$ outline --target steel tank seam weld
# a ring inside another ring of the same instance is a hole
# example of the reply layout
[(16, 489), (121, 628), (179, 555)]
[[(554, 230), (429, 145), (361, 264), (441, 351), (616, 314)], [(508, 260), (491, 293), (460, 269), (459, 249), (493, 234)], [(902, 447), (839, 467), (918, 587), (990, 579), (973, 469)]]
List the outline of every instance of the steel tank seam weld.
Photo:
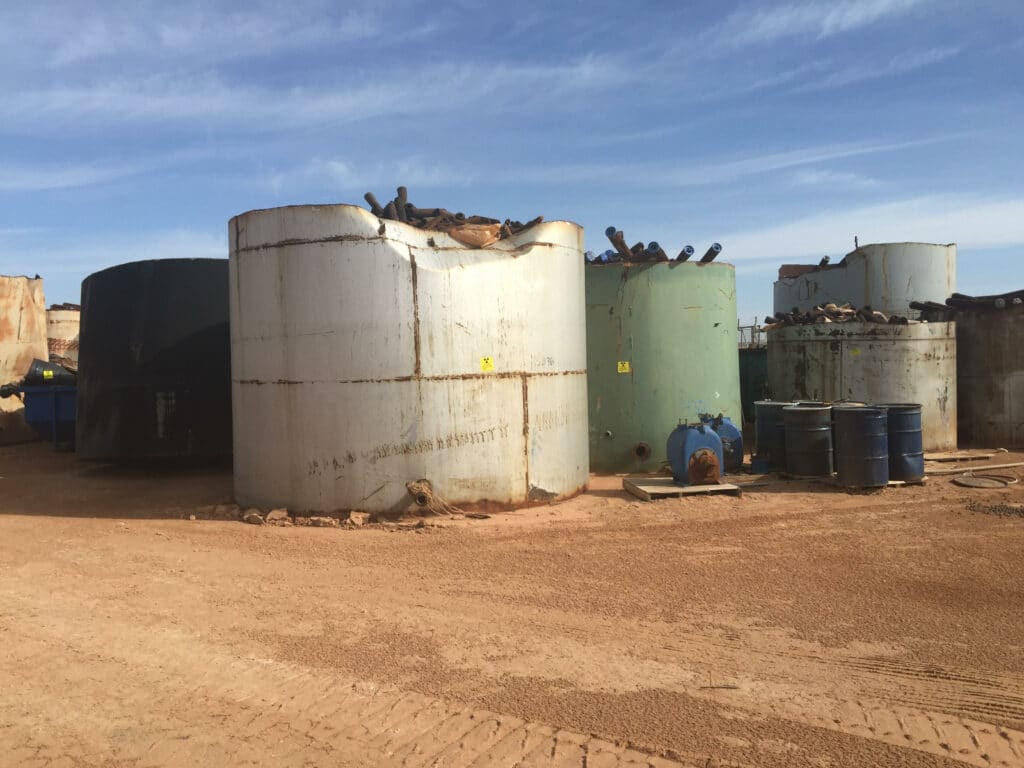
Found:
[(407, 245), (408, 249), (410, 261), (412, 297), (413, 305), (413, 318), (414, 370), (414, 376), (420, 376), (422, 372), (421, 353), (421, 327), (419, 307), (418, 288), (418, 276), (416, 258), (411, 245)]
[(445, 381), (485, 379), (504, 379), (584, 375), (588, 372), (585, 368), (576, 370), (528, 372), (521, 371), (503, 372), (490, 372), (438, 375), (413, 375), (388, 378), (340, 380), (305, 380), (283, 379), (274, 380), (246, 379), (232, 379), (233, 383), (261, 385), (270, 384), (296, 385), (303, 384), (348, 384), (393, 383), (416, 381), (438, 382)]
[(529, 424), (529, 407), (528, 384), (529, 376), (523, 373), (522, 381), (523, 432), (525, 481), (525, 487), (526, 499), (529, 500), (531, 488), (530, 477), (530, 447)]

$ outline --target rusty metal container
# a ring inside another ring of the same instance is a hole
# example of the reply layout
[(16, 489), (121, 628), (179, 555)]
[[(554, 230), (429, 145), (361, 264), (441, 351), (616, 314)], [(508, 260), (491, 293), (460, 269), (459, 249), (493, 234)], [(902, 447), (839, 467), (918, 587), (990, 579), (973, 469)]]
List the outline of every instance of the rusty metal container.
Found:
[(923, 442), (925, 451), (953, 450), (957, 444), (957, 351), (955, 322), (944, 322), (897, 325), (852, 322), (840, 324), (819, 324), (782, 327), (768, 331), (768, 373), (771, 392), (777, 400), (858, 401), (867, 403), (914, 402), (922, 404)]
[(671, 262), (650, 264), (610, 264), (586, 266), (588, 383), (591, 469), (600, 473), (657, 471), (667, 462), (666, 448), (669, 435), (679, 423), (699, 423), (701, 414), (723, 414), (738, 424), (742, 421), (734, 266), (726, 263)]
[(314, 511), (355, 510), (395, 514), (417, 507), (406, 483), (428, 479), (436, 494), (455, 506), (486, 505), (517, 506), (566, 498), (586, 487), (588, 476), (582, 229), (568, 222), (543, 223), (483, 249), (468, 248), (444, 233), (426, 231), (347, 205), (291, 207), (248, 212), (230, 220), (230, 281), (236, 497), (240, 504)]
[[(47, 359), (46, 310), (42, 279), (19, 276), (0, 276), (0, 385), (20, 381), (26, 373), (34, 359)], [(36, 440), (39, 435), (25, 422), (24, 405), (20, 397), (0, 398), (0, 445)]]
[(48, 348), (50, 355), (67, 359), (73, 363), (77, 363), (79, 350), (80, 311), (72, 309), (48, 309), (46, 313)]
[(962, 310), (956, 316), (958, 354), (957, 369), (959, 436), (961, 445), (988, 448), (1024, 446), (1024, 305), (1011, 305), (1002, 309)]
[(817, 305), (832, 302), (839, 304), (848, 302), (859, 308), (867, 305), (887, 313), (910, 314), (910, 301), (931, 301), (942, 302), (956, 290), (956, 245), (906, 242), (863, 245), (849, 253), (839, 263), (826, 265), (789, 265), (781, 267), (779, 279), (774, 285), (774, 312), (789, 312), (794, 306), (803, 312)]
[(228, 264), (226, 259), (167, 259), (127, 263), (92, 274), (83, 281), (77, 407), (76, 444), (80, 457), (99, 459), (142, 459), (226, 456), (231, 453), (230, 351), (228, 321)]

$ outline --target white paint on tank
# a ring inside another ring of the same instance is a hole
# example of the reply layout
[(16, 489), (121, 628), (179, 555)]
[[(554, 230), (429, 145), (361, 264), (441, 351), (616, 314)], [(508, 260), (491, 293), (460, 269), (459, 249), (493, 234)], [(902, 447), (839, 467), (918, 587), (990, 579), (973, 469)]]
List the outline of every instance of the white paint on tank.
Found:
[(413, 504), (405, 483), (426, 478), (449, 503), (518, 505), (568, 497), (586, 486), (588, 475), (585, 332), (582, 229), (568, 222), (545, 223), (484, 249), (470, 249), (446, 235), (379, 218), (354, 205), (292, 207), (248, 212), (230, 222), (230, 295), (236, 497), (242, 505), (324, 511), (355, 509), (377, 512), (400, 512)]
[(854, 401), (876, 404), (889, 403), (921, 403), (924, 450), (949, 450), (957, 447), (957, 396), (955, 323), (945, 322), (897, 325), (852, 322), (840, 324), (818, 324), (781, 327), (768, 332), (768, 376), (773, 400)]
[(850, 303), (857, 307), (869, 306), (887, 313), (909, 314), (911, 301), (932, 301), (943, 303), (956, 289), (956, 262), (957, 248), (955, 244), (945, 245), (907, 242), (864, 245), (846, 255), (841, 262), (814, 269), (793, 277), (781, 277), (774, 285), (774, 312), (789, 312), (794, 306), (803, 312), (817, 305), (833, 302), (837, 304)]

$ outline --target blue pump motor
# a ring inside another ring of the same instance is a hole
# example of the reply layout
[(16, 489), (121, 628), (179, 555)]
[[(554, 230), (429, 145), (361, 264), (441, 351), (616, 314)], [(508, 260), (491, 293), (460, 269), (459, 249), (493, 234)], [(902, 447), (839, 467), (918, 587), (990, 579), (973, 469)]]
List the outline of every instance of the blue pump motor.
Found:
[(723, 442), (719, 435), (707, 424), (680, 424), (670, 435), (667, 442), (667, 453), (672, 470), (674, 483), (681, 485), (691, 485), (691, 460), (695, 458), (695, 454), (709, 451), (713, 453), (719, 467), (724, 467)]
[(721, 439), (724, 458), (723, 473), (735, 473), (741, 470), (744, 458), (744, 450), (742, 432), (729, 418), (720, 413), (717, 417), (709, 414), (700, 414), (700, 419), (702, 423), (710, 425)]

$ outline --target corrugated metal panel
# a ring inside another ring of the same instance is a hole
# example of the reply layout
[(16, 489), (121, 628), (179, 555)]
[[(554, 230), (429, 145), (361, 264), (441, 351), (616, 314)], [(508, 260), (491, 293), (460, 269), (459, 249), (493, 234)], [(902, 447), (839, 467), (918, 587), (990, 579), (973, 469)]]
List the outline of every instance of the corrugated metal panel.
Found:
[(567, 222), (544, 223), (485, 249), (470, 249), (444, 234), (382, 220), (355, 206), (301, 206), (246, 213), (231, 220), (231, 295), (236, 497), (244, 505), (325, 511), (353, 509), (396, 513), (412, 505), (405, 483), (426, 478), (449, 503), (518, 505), (570, 496), (586, 486), (588, 476), (582, 230)]
[(738, 424), (742, 422), (737, 341), (737, 322), (734, 266), (725, 263), (684, 263), (590, 265), (586, 269), (591, 468), (597, 472), (657, 471), (666, 460), (667, 437), (681, 421), (696, 423), (700, 413), (725, 414)]
[[(42, 279), (37, 278), (0, 276), (0, 384), (20, 381), (27, 371), (33, 359), (47, 360), (46, 311)], [(24, 407), (19, 397), (0, 398), (0, 445), (39, 439), (38, 435), (24, 421)]]
[(795, 306), (801, 311), (830, 302), (841, 304), (848, 302), (857, 307), (869, 306), (887, 313), (910, 314), (910, 302), (915, 300), (942, 302), (956, 290), (956, 244), (942, 245), (922, 243), (888, 243), (865, 245), (846, 255), (844, 262), (821, 268), (786, 268), (795, 276), (781, 278), (774, 285), (774, 312), (788, 312)]
[(870, 403), (912, 402), (921, 404), (925, 450), (948, 450), (956, 447), (957, 400), (955, 324), (942, 322), (905, 325), (891, 325), (851, 322), (842, 324), (816, 324), (784, 327), (768, 331), (768, 375), (772, 396), (778, 400), (855, 401)]

